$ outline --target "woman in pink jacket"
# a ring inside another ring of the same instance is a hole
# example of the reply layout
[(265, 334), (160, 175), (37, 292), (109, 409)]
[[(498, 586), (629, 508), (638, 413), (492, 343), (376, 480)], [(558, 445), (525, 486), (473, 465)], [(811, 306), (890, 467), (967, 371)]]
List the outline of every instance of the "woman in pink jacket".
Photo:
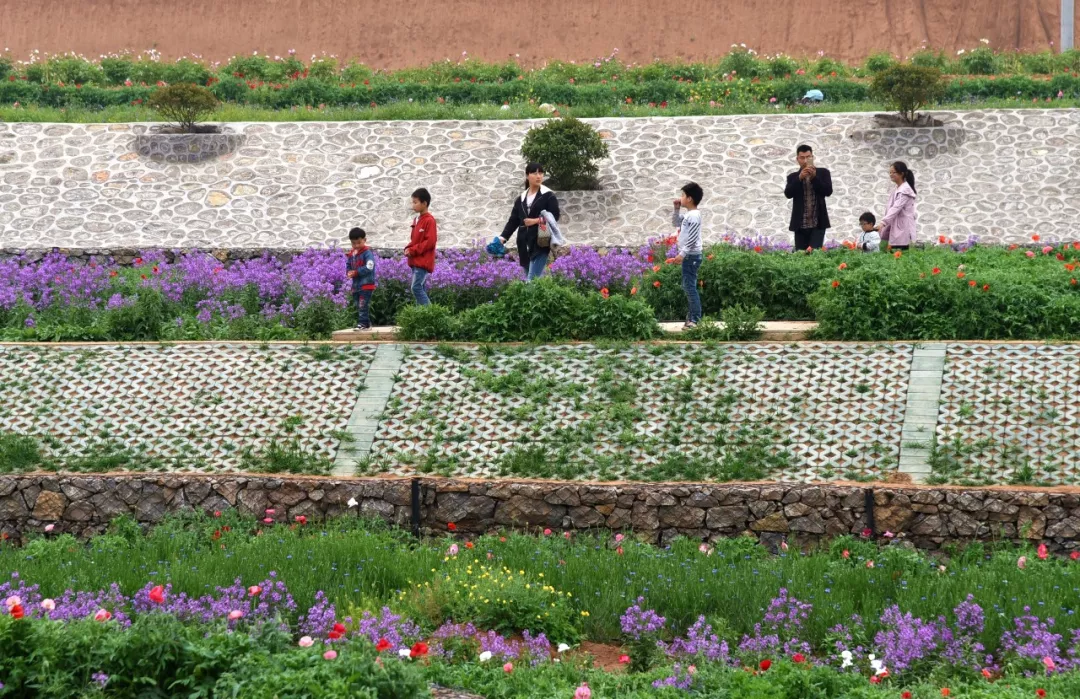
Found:
[(897, 161), (890, 166), (889, 177), (898, 186), (889, 196), (886, 213), (881, 222), (875, 228), (881, 232), (882, 240), (887, 241), (891, 249), (906, 250), (916, 241), (916, 194), (914, 174), (903, 161)]

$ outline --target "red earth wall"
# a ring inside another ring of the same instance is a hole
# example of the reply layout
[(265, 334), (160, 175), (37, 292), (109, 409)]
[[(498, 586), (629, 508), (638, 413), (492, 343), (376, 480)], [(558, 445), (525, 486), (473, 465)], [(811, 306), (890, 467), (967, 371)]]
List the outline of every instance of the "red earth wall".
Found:
[(905, 56), (925, 45), (950, 51), (974, 48), (983, 37), (997, 50), (1042, 50), (1058, 44), (1060, 0), (712, 0), (661, 2), (646, 0), (551, 0), (527, 3), (485, 0), (412, 0), (391, 3), (368, 0), (2, 0), (0, 11), (0, 44), (22, 60), (33, 49), (50, 52), (74, 51), (92, 57), (119, 50), (156, 48), (166, 59), (194, 53), (214, 61), (254, 51), (283, 55), (293, 47), (303, 59), (320, 52), (355, 58), (377, 69), (411, 66), (467, 55), (491, 61), (517, 56), (528, 66), (550, 59), (585, 60), (608, 55), (617, 47), (622, 60), (644, 62), (659, 58), (705, 59), (725, 54), (734, 43), (742, 43), (764, 54), (815, 55), (819, 52), (853, 62), (881, 49)]

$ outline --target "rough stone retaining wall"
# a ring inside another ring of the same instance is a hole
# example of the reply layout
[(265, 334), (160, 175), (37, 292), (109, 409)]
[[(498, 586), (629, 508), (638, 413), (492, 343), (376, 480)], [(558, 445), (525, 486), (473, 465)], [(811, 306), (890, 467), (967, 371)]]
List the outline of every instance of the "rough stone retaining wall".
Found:
[[(419, 481), (421, 528), (430, 532), (447, 532), (447, 523), (454, 522), (460, 533), (476, 533), (510, 527), (625, 530), (662, 544), (678, 534), (704, 539), (751, 534), (772, 545), (791, 535), (803, 545), (846, 533), (858, 534), (871, 523), (864, 510), (868, 491), (874, 497), (873, 526), (877, 535), (886, 531), (905, 536), (921, 548), (936, 549), (946, 542), (977, 539), (1044, 540), (1056, 551), (1073, 547), (1080, 534), (1080, 495), (1066, 492), (885, 486), (762, 484), (689, 484), (609, 485), (556, 482), (488, 481), (424, 478)], [(116, 475), (0, 475), (0, 530), (9, 537), (40, 530), (52, 523), (55, 531), (87, 536), (102, 531), (110, 519), (127, 514), (146, 524), (160, 521), (166, 514), (199, 508), (208, 511), (236, 508), (244, 514), (263, 516), (266, 508), (275, 508), (277, 521), (288, 524), (298, 515), (315, 518), (352, 514), (379, 518), (408, 527), (411, 515), (411, 479), (365, 479)]]
[[(430, 189), (442, 246), (469, 246), (500, 231), (523, 184), (522, 138), (538, 121), (492, 121), (233, 123), (237, 150), (194, 163), (166, 162), (158, 156), (174, 144), (153, 145), (147, 124), (74, 124), (0, 123), (0, 248), (294, 248), (344, 244), (345, 232), (354, 224), (366, 227), (373, 247), (400, 248), (407, 240), (411, 215), (407, 197), (419, 185)], [(1031, 109), (937, 113), (945, 126), (934, 128), (879, 128), (868, 113), (607, 119), (589, 120), (610, 146), (610, 158), (600, 164), (602, 191), (560, 193), (565, 231), (571, 244), (636, 245), (651, 237), (671, 234), (670, 203), (679, 186), (692, 179), (704, 186), (705, 237), (764, 235), (786, 240), (790, 205), (783, 195), (785, 175), (795, 169), (794, 150), (802, 142), (815, 146), (818, 166), (832, 169), (834, 193), (828, 204), (837, 239), (853, 239), (863, 210), (883, 214), (890, 185), (886, 175), (889, 162), (904, 159), (918, 176), (920, 238), (932, 242), (940, 235), (960, 240), (975, 236), (986, 242), (1027, 242), (1035, 231), (1045, 240), (1072, 239), (1080, 212), (1080, 110)]]

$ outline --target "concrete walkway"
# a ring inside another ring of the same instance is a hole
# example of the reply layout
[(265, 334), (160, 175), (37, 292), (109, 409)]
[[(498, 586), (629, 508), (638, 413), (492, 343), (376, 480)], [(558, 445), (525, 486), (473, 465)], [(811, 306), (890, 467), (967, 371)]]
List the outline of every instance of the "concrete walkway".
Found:
[[(817, 327), (817, 323), (812, 321), (768, 321), (761, 324), (762, 332), (757, 341), (799, 341), (808, 339), (810, 333)], [(335, 331), (332, 336), (332, 340), (344, 342), (396, 341), (398, 330), (396, 326), (373, 327), (370, 331), (358, 331), (354, 329), (350, 329)], [(679, 322), (659, 323), (662, 330), (667, 333), (676, 334), (681, 333), (683, 324)]]

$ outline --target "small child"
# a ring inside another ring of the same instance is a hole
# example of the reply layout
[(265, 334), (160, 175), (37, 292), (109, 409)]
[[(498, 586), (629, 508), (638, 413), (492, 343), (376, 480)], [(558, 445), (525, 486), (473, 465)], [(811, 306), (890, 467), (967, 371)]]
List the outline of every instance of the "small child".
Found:
[(349, 237), (351, 244), (351, 249), (347, 255), (347, 275), (352, 281), (352, 294), (357, 303), (358, 311), (358, 324), (356, 329), (362, 331), (371, 330), (370, 309), (371, 298), (376, 287), (376, 256), (366, 243), (366, 232), (357, 226), (349, 231)]
[(428, 210), (432, 197), (426, 188), (418, 188), (411, 196), (413, 210), (418, 214), (412, 225), (410, 240), (404, 251), (409, 266), (412, 270), (411, 291), (417, 305), (429, 305), (430, 301), (425, 286), (428, 276), (433, 273), (435, 265), (435, 253), (437, 238), (437, 226), (435, 218)]
[(669, 262), (680, 263), (682, 267), (682, 284), (688, 300), (688, 314), (684, 329), (694, 328), (702, 319), (702, 310), (697, 277), (702, 261), (702, 224), (701, 213), (697, 208), (703, 197), (703, 190), (698, 184), (691, 182), (683, 186), (680, 192), (680, 198), (674, 201), (673, 225), (679, 228), (677, 243), (678, 247), (678, 255)]
[(857, 249), (864, 252), (869, 252), (871, 253), (880, 251), (881, 239), (880, 235), (875, 229), (876, 219), (873, 213), (865, 212), (859, 218), (862, 233), (861, 231), (857, 241)]

